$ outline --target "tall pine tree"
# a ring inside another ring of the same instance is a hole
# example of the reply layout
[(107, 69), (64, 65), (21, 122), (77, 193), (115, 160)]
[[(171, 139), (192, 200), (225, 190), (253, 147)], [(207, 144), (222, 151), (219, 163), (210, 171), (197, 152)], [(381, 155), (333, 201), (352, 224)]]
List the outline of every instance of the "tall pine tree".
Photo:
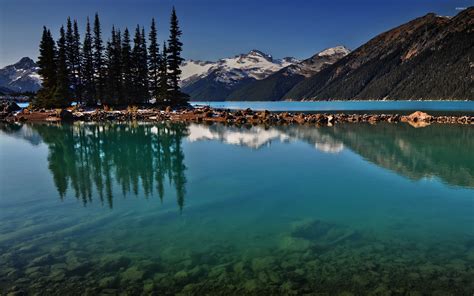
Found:
[(69, 87), (70, 84), (68, 74), (67, 62), (66, 45), (66, 41), (64, 28), (65, 27), (61, 26), (60, 31), (60, 37), (57, 43), (57, 49), (56, 68), (56, 85), (54, 93), (52, 99), (52, 104), (56, 107), (65, 107), (70, 105), (71, 99), (71, 95)]
[(88, 106), (92, 106), (96, 105), (95, 96), (94, 70), (94, 60), (92, 46), (92, 38), (90, 25), (89, 18), (87, 18), (86, 29), (82, 49), (82, 75), (83, 91), (83, 95), (85, 102)]
[(39, 56), (38, 63), (39, 69), (38, 73), (42, 78), (42, 89), (38, 93), (34, 103), (35, 106), (40, 107), (55, 107), (52, 99), (56, 86), (56, 63), (55, 59), (56, 51), (55, 43), (52, 37), (50, 30), (43, 26), (43, 32), (39, 48), (40, 55)]
[(141, 89), (142, 98), (141, 102), (144, 103), (148, 103), (149, 101), (150, 96), (149, 91), (149, 81), (148, 58), (148, 54), (146, 41), (146, 37), (144, 27), (142, 27), (141, 34), (141, 57), (140, 61), (141, 67), (140, 66), (142, 85), (142, 91)]
[(123, 103), (127, 105), (131, 105), (133, 97), (133, 87), (132, 66), (131, 53), (130, 36), (128, 28), (125, 29), (122, 40), (121, 50), (122, 66), (121, 64), (122, 70), (122, 93)]
[(81, 46), (80, 35), (77, 20), (74, 20), (73, 25), (73, 46), (74, 68), (74, 81), (73, 81), (76, 100), (82, 104), (83, 102), (82, 94), (83, 90), (81, 68), (82, 70), (81, 59)]
[(101, 27), (99, 17), (97, 13), (95, 15), (93, 33), (93, 55), (95, 78), (95, 89), (96, 87), (95, 94), (96, 95), (95, 102), (101, 102), (104, 90), (104, 48), (101, 35)]
[(159, 95), (159, 69), (161, 61), (161, 57), (159, 51), (159, 46), (157, 40), (157, 32), (155, 20), (153, 17), (150, 29), (149, 38), (150, 43), (148, 50), (148, 55), (149, 85), (150, 91), (153, 98), (157, 99)]
[(168, 42), (168, 70), (169, 82), (171, 90), (171, 96), (172, 104), (178, 106), (187, 104), (188, 97), (184, 94), (180, 92), (179, 82), (181, 73), (180, 65), (184, 59), (181, 57), (182, 45), (183, 45), (180, 39), (182, 33), (179, 27), (178, 19), (176, 13), (175, 8), (173, 7), (171, 16), (170, 25), (170, 34)]
[(72, 91), (74, 99), (80, 102), (80, 85), (79, 81), (80, 57), (80, 53), (79, 34), (76, 21), (74, 21), (74, 28), (70, 17), (68, 17), (66, 26), (65, 39), (66, 61), (68, 72), (68, 78), (72, 86)]
[(133, 98), (132, 102), (135, 104), (139, 104), (146, 103), (149, 97), (148, 88), (148, 76), (147, 55), (146, 42), (143, 29), (142, 31), (138, 25), (137, 26), (135, 32), (134, 40), (134, 44), (132, 52), (132, 65), (133, 89)]
[(106, 67), (107, 71), (106, 80), (106, 84), (104, 96), (104, 102), (108, 105), (119, 105), (121, 102), (121, 92), (122, 80), (121, 41), (121, 36), (120, 31), (116, 31), (114, 26), (112, 27), (111, 38), (107, 44), (106, 55)]
[(170, 105), (170, 100), (169, 96), (170, 88), (168, 80), (169, 80), (168, 73), (168, 61), (167, 57), (168, 53), (166, 45), (166, 42), (163, 43), (163, 48), (161, 56), (161, 62), (159, 72), (159, 88), (158, 93), (157, 104), (164, 105)]

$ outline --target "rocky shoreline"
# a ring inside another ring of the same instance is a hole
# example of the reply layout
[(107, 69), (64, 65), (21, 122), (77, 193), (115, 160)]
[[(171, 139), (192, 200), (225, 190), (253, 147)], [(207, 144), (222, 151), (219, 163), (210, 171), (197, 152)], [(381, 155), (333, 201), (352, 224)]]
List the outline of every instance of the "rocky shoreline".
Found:
[(268, 125), (297, 124), (331, 125), (339, 123), (368, 123), (375, 124), (379, 122), (385, 122), (392, 123), (405, 122), (417, 127), (422, 127), (433, 123), (446, 124), (474, 124), (474, 116), (433, 116), (423, 112), (417, 111), (409, 115), (389, 114), (347, 114), (343, 113), (333, 114), (321, 113), (311, 114), (296, 112), (282, 112), (256, 111), (250, 109), (233, 111), (227, 110), (213, 109), (206, 107), (187, 108), (174, 110), (169, 107), (164, 110), (153, 108), (144, 109), (130, 108), (123, 110), (107, 110), (101, 109), (87, 110), (79, 108), (74, 108), (50, 110), (45, 109), (32, 111), (25, 109), (17, 108), (13, 105), (4, 103), (0, 116), (0, 120), (6, 122), (70, 122), (74, 121), (95, 122), (102, 122), (111, 121), (115, 122), (136, 121), (146, 121), (151, 122), (155, 121), (221, 123), (240, 125), (250, 124), (251, 125), (264, 124)]

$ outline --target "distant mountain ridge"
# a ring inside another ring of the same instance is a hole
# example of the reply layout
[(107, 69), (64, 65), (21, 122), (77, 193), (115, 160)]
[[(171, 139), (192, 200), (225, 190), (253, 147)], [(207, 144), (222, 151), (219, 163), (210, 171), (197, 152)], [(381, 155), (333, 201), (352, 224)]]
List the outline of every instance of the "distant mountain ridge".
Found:
[(334, 64), (307, 79), (301, 81), (282, 97), (282, 99), (298, 100), (307, 99), (319, 100), (336, 99), (344, 100), (351, 99), (459, 99), (474, 100), (474, 78), (473, 74), (474, 66), (474, 8), (470, 7), (452, 18), (438, 16), (431, 13), (402, 25), (377, 36)]
[(20, 92), (35, 92), (41, 88), (41, 78), (38, 72), (39, 69), (37, 65), (32, 59), (24, 56), (21, 60), (16, 63), (5, 67), (0, 70), (0, 88), (1, 92), (5, 93)]
[(344, 46), (338, 46), (326, 49), (316, 54), (311, 57), (300, 62), (289, 65), (261, 80), (254, 81), (244, 86), (237, 89), (228, 95), (228, 100), (270, 101), (274, 101), (281, 100), (284, 95), (296, 85), (307, 78), (315, 74), (349, 54), (350, 50)]
[(270, 55), (264, 53), (258, 50), (252, 50), (246, 54), (241, 54), (233, 57), (221, 59), (215, 62), (186, 60), (181, 67), (182, 74), (181, 78), (183, 91), (189, 94), (192, 100), (225, 100), (230, 93), (237, 89), (254, 81), (263, 79), (283, 68), (301, 62), (293, 57), (288, 57), (281, 59), (275, 59)]

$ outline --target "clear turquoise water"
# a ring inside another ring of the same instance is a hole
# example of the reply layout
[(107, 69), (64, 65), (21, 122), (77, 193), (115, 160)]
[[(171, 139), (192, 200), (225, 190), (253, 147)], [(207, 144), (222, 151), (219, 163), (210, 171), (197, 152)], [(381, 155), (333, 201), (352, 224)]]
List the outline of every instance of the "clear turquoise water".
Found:
[(214, 108), (237, 109), (243, 109), (250, 108), (254, 110), (285, 111), (318, 111), (323, 112), (346, 111), (397, 111), (401, 113), (405, 113), (418, 110), (425, 111), (432, 111), (445, 113), (460, 112), (464, 115), (474, 113), (474, 101), (324, 101), (302, 102), (291, 102), (287, 101), (269, 102), (227, 101), (229, 102), (192, 102), (193, 105), (208, 105)]
[(404, 124), (314, 126), (244, 127), (162, 124), (77, 124), (71, 125), (0, 125), (0, 288), (3, 293), (13, 290), (50, 295), (99, 294), (204, 295), (473, 295), (474, 286), (474, 128), (469, 126), (437, 125), (416, 129)]

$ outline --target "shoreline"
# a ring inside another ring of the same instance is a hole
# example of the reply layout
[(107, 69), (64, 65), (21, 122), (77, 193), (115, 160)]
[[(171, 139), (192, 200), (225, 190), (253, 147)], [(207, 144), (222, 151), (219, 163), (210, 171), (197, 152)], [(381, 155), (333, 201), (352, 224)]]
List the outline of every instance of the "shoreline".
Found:
[(226, 110), (205, 106), (175, 110), (168, 107), (164, 110), (153, 108), (144, 109), (130, 108), (123, 110), (104, 110), (100, 109), (88, 110), (74, 108), (50, 110), (31, 111), (24, 109), (18, 112), (13, 111), (7, 114), (3, 111), (0, 121), (7, 122), (71, 122), (75, 121), (92, 122), (123, 122), (132, 121), (161, 122), (166, 121), (180, 123), (194, 122), (199, 123), (221, 123), (233, 125), (282, 125), (286, 124), (331, 125), (339, 123), (368, 123), (375, 124), (379, 122), (397, 123), (401, 122), (410, 124), (415, 127), (424, 127), (433, 123), (444, 124), (455, 124), (474, 125), (474, 116), (467, 115), (453, 116), (434, 116), (418, 110), (409, 115), (401, 115), (396, 113), (378, 114), (369, 113), (365, 114), (353, 114), (341, 112), (337, 113), (319, 113), (285, 112), (255, 111), (248, 108), (244, 110)]

